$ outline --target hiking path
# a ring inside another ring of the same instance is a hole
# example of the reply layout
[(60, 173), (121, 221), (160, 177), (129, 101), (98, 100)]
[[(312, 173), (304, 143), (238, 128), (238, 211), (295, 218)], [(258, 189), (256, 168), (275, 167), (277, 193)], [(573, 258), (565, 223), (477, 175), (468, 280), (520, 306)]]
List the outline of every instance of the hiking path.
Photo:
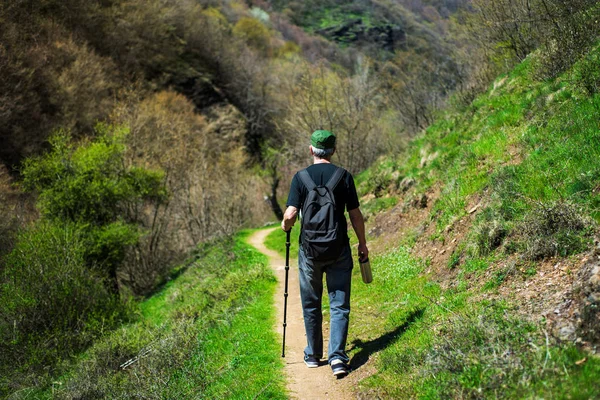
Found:
[[(349, 399), (353, 398), (350, 386), (352, 382), (348, 378), (336, 379), (325, 361), (317, 368), (307, 368), (303, 361), (303, 352), (306, 342), (299, 290), (297, 262), (297, 255), (290, 253), (290, 266), (288, 284), (288, 296), (286, 342), (286, 348), (284, 361), (287, 386), (291, 398), (303, 400), (322, 399)], [(273, 230), (281, 228), (271, 228), (257, 231), (248, 238), (248, 243), (253, 246), (268, 257), (270, 265), (278, 279), (278, 283), (274, 298), (277, 313), (275, 328), (281, 338), (283, 334), (283, 316), (285, 269), (285, 259), (281, 255), (265, 246), (264, 240)], [(328, 324), (324, 323), (324, 348), (327, 349), (329, 332)]]

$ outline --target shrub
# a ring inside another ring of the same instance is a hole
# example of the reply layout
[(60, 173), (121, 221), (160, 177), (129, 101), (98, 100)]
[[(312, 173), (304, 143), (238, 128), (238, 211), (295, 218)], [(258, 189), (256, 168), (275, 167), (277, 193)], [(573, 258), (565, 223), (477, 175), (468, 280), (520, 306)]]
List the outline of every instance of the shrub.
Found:
[[(86, 249), (83, 235), (75, 224), (43, 222), (19, 235), (16, 246), (6, 259), (6, 267), (0, 278), (0, 370), (0, 376), (8, 377), (12, 369), (40, 368), (34, 375), (39, 374), (38, 378), (44, 378), (42, 367), (55, 364), (59, 360), (89, 344), (92, 338), (105, 329), (109, 328), (126, 315), (126, 306), (106, 288), (102, 272), (90, 267), (85, 259)], [(18, 387), (22, 382), (0, 380), (0, 395), (10, 386)], [(23, 378), (27, 374), (14, 374)]]
[(590, 48), (598, 38), (597, 22), (600, 8), (595, 0), (519, 0), (515, 1), (501, 0), (492, 2), (476, 0), (475, 5), (479, 12), (477, 16), (477, 32), (474, 32), (488, 47), (491, 43), (494, 52), (500, 53), (503, 60), (511, 53), (519, 61), (524, 60), (536, 47), (542, 50), (538, 57), (537, 74), (544, 79), (556, 77), (577, 62)]
[(7, 172), (4, 168), (0, 166), (0, 272), (2, 269), (2, 257), (9, 253), (13, 246), (19, 228), (24, 225), (27, 219), (32, 218), (36, 214), (33, 212), (33, 205), (30, 197), (17, 190)]
[(268, 28), (261, 22), (258, 19), (250, 17), (242, 17), (236, 24), (233, 29), (233, 34), (242, 39), (250, 46), (263, 52), (269, 51), (271, 34)]
[[(130, 127), (132, 133), (127, 136), (127, 149), (125, 157), (127, 164), (142, 165), (148, 168), (164, 171), (165, 178), (164, 182), (169, 194), (168, 202), (152, 204), (132, 209), (130, 216), (144, 227), (143, 235), (138, 243), (130, 247), (119, 273), (121, 283), (125, 283), (138, 294), (145, 294), (155, 286), (157, 280), (163, 278), (173, 264), (181, 261), (184, 256), (200, 242), (235, 232), (241, 226), (254, 226), (264, 223), (270, 216), (267, 205), (262, 198), (267, 189), (249, 166), (250, 160), (241, 145), (246, 128), (246, 122), (241, 113), (232, 106), (216, 106), (211, 109), (211, 123), (203, 116), (198, 114), (193, 103), (183, 95), (164, 90), (135, 105), (122, 103), (114, 112), (115, 122)], [(214, 182), (228, 182), (224, 186)], [(214, 140), (217, 136), (226, 140)]]
[(542, 36), (543, 50), (538, 72), (544, 78), (554, 78), (569, 68), (583, 56), (591, 48), (598, 37), (598, 29), (597, 22), (600, 15), (600, 8), (595, 0), (549, 0), (540, 2), (544, 5), (540, 9), (540, 16), (546, 26), (547, 31), (546, 35)]
[(548, 204), (538, 203), (531, 212), (527, 214), (519, 229), (527, 258), (534, 260), (557, 256), (566, 256), (586, 250), (592, 242), (594, 223), (583, 215), (580, 209), (573, 205), (565, 202), (556, 202)]
[(163, 186), (163, 173), (126, 166), (124, 161), (125, 147), (122, 141), (129, 131), (125, 128), (99, 125), (97, 129), (98, 136), (96, 140), (77, 147), (71, 142), (69, 133), (62, 131), (57, 133), (49, 140), (53, 150), (42, 156), (26, 160), (23, 171), (23, 184), (26, 189), (39, 192), (38, 206), (45, 220), (57, 222), (61, 221), (77, 224), (85, 242), (85, 257), (89, 265), (96, 265), (105, 270), (110, 278), (112, 287), (118, 288), (117, 269), (124, 257), (126, 249), (136, 243), (140, 236), (135, 212), (149, 202), (159, 203), (165, 199), (167, 194)]
[(587, 54), (574, 68), (573, 79), (576, 85), (581, 88), (591, 96), (600, 93), (600, 49), (596, 48), (595, 50)]
[(472, 243), (472, 249), (476, 257), (485, 257), (501, 245), (508, 232), (507, 222), (489, 208), (482, 213), (473, 230), (471, 239)]
[(524, 383), (522, 379), (525, 373), (532, 379), (540, 379), (544, 372), (538, 362), (545, 349), (530, 344), (539, 344), (541, 340), (533, 325), (518, 319), (506, 312), (501, 305), (491, 303), (487, 308), (470, 310), (470, 314), (456, 314), (445, 321), (432, 345), (422, 356), (422, 373), (426, 381), (425, 387), (430, 387), (438, 396), (442, 393), (451, 398), (484, 398), (483, 394), (501, 393), (508, 387), (517, 386)]

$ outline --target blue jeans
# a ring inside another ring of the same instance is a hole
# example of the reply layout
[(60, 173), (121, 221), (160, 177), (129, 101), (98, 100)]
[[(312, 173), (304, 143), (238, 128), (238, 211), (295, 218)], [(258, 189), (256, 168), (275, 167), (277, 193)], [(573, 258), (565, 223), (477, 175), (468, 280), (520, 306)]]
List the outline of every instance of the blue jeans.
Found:
[(349, 359), (345, 351), (349, 324), (351, 277), (353, 261), (349, 245), (346, 245), (339, 258), (333, 261), (323, 262), (314, 261), (306, 259), (302, 246), (300, 246), (298, 262), (300, 290), (307, 341), (307, 346), (304, 351), (306, 357), (310, 356), (320, 359), (323, 355), (322, 313), (323, 273), (325, 273), (330, 305), (330, 336), (328, 352), (329, 362), (337, 358), (348, 364)]

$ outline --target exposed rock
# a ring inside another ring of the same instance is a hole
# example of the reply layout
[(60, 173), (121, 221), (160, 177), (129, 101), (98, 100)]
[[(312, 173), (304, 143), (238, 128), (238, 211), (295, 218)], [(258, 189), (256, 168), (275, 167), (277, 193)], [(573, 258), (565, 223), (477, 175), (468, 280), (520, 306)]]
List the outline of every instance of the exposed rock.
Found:
[(564, 341), (571, 341), (576, 337), (575, 332), (576, 334), (576, 328), (571, 324), (566, 324), (560, 328), (558, 334), (558, 338)]
[(406, 34), (404, 30), (396, 25), (388, 24), (384, 24), (373, 26), (366, 26), (361, 18), (357, 18), (346, 22), (340, 25), (330, 27), (319, 30), (317, 33), (339, 43), (354, 44), (373, 44), (377, 47), (390, 52), (403, 47), (406, 39)]
[(413, 178), (405, 177), (399, 184), (399, 188), (402, 192), (406, 192), (407, 191), (415, 184), (415, 180)]
[(567, 293), (563, 302), (552, 312), (547, 315), (550, 328), (554, 335), (562, 340), (578, 343), (600, 344), (600, 246), (597, 241), (595, 248), (592, 254), (584, 260), (584, 264), (579, 271), (573, 284), (571, 291)]

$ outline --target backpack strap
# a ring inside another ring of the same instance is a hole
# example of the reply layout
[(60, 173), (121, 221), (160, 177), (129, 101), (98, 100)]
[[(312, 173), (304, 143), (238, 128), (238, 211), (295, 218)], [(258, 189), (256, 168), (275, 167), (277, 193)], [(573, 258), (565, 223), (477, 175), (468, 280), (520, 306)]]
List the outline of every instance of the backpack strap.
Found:
[(313, 190), (316, 186), (316, 185), (305, 168), (298, 173), (299, 177), (306, 187), (308, 191), (309, 192)]
[(326, 187), (332, 192), (338, 184), (345, 172), (344, 168), (338, 167), (337, 168), (333, 175), (328, 182), (327, 181)]

